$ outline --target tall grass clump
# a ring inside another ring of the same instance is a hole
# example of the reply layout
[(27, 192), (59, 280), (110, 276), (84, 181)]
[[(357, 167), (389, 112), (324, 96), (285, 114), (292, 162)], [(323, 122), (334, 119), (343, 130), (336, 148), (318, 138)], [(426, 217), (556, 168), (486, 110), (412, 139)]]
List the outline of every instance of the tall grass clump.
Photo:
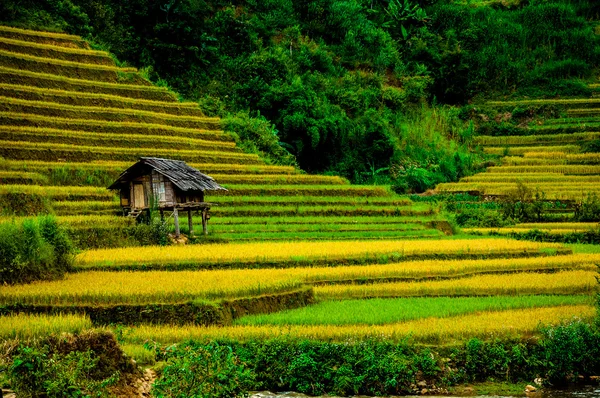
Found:
[(67, 234), (54, 217), (50, 216), (41, 216), (37, 218), (25, 219), (19, 222), (15, 221), (0, 223), (0, 283), (11, 283), (28, 282), (40, 279), (53, 279), (61, 276), (71, 268), (73, 257), (73, 247)]
[(401, 124), (396, 134), (397, 144), (390, 172), (394, 190), (398, 193), (415, 192), (420, 193), (440, 183), (456, 181), (463, 177), (474, 173), (482, 162), (482, 155), (472, 152), (469, 147), (474, 133), (474, 127), (472, 123), (465, 123), (459, 119), (456, 111), (449, 108), (423, 108), (414, 112), (405, 120)]

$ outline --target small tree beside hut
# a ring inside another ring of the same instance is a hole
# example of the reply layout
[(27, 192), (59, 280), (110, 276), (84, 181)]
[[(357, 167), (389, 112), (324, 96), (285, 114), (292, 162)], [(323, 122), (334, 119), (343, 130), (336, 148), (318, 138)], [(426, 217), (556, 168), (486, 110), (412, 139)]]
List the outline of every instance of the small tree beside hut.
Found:
[(207, 223), (211, 204), (205, 201), (205, 191), (211, 191), (226, 190), (211, 177), (188, 165), (183, 161), (150, 157), (142, 157), (139, 161), (124, 171), (114, 183), (110, 185), (107, 189), (119, 191), (121, 206), (130, 217), (137, 217), (144, 212), (148, 212), (153, 208), (158, 208), (163, 220), (165, 212), (171, 212), (174, 219), (176, 237), (180, 237), (179, 216), (179, 211), (188, 211), (189, 235), (193, 234), (192, 212), (199, 211), (202, 216), (203, 233), (207, 235)]

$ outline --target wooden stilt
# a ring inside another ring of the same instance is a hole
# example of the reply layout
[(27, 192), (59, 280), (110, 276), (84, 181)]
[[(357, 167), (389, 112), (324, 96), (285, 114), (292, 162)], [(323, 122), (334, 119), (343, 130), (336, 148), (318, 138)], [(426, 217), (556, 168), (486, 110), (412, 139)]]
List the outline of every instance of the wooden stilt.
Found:
[(192, 214), (192, 210), (190, 209), (188, 209), (188, 220), (189, 234), (190, 238), (193, 234), (193, 225)]
[(207, 209), (203, 209), (202, 212), (202, 220), (203, 234), (206, 235), (208, 234), (207, 227), (207, 217), (208, 211)]
[(179, 219), (178, 212), (177, 208), (174, 208), (173, 212), (175, 228), (175, 237), (178, 238), (180, 237), (180, 232)]
[(164, 210), (162, 209), (160, 209), (160, 218), (163, 223), (164, 221)]

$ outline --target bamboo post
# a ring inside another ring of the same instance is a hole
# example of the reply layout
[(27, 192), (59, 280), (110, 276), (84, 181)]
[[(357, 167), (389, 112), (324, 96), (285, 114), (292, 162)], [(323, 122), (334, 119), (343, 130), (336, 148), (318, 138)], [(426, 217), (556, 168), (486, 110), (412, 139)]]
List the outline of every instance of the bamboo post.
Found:
[(188, 220), (189, 234), (190, 238), (192, 236), (194, 231), (193, 230), (192, 209), (188, 209)]
[(180, 232), (179, 219), (178, 212), (177, 208), (174, 208), (173, 211), (174, 220), (175, 228), (175, 237), (178, 238), (180, 237)]
[(202, 211), (202, 220), (203, 234), (206, 235), (208, 234), (207, 227), (207, 217), (208, 211), (205, 207)]

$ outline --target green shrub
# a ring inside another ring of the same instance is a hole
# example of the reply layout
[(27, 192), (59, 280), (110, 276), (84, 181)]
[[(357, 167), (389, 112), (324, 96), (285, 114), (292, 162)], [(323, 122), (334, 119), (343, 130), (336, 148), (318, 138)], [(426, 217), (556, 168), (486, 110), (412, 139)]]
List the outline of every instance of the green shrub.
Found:
[(50, 216), (43, 216), (36, 219), (25, 219), (19, 224), (12, 222), (0, 223), (0, 282), (5, 283), (27, 282), (39, 279), (46, 279), (60, 277), (71, 268), (73, 257), (73, 247), (66, 233), (57, 223), (56, 219)]
[(541, 342), (541, 347), (543, 351), (542, 366), (544, 373), (544, 378), (550, 385), (563, 385), (571, 381), (576, 380), (579, 375), (590, 375), (600, 373), (600, 364), (598, 360), (600, 356), (600, 334), (590, 325), (578, 320), (572, 321), (558, 326), (543, 329), (544, 337)]
[(237, 144), (247, 152), (258, 154), (273, 164), (286, 165), (295, 165), (295, 159), (289, 152), (280, 145), (279, 141), (278, 132), (274, 125), (262, 116), (254, 117), (250, 117), (248, 113), (242, 112), (237, 113), (237, 114), (223, 118), (222, 121), (223, 130), (235, 133)]
[(225, 398), (246, 396), (252, 382), (252, 374), (240, 361), (231, 348), (217, 343), (210, 343), (204, 346), (190, 342), (184, 345), (168, 347), (162, 354), (161, 359), (166, 360), (167, 364), (162, 370), (161, 376), (153, 385), (153, 394), (157, 396), (212, 398)]

